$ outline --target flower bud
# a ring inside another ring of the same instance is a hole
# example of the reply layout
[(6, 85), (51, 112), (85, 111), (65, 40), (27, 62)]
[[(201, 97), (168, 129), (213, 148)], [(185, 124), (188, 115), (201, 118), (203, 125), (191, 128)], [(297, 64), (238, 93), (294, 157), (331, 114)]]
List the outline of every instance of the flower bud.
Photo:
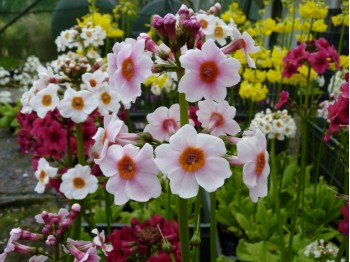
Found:
[(183, 21), (188, 20), (189, 16), (189, 10), (187, 6), (183, 4), (182, 5), (178, 11), (178, 12), (180, 23), (185, 22)]
[(161, 242), (162, 244), (161, 243), (162, 250), (166, 252), (167, 253), (171, 253), (173, 250), (173, 248), (170, 242), (165, 238), (163, 238)]
[(46, 245), (50, 246), (54, 246), (56, 243), (56, 239), (53, 235), (49, 235), (47, 238), (46, 242), (45, 240)]
[(190, 243), (194, 246), (199, 246), (201, 242), (200, 232), (198, 231), (196, 231), (192, 237), (190, 241)]
[[(174, 41), (176, 41), (176, 24), (177, 20), (175, 16), (173, 14), (169, 13), (164, 18), (164, 27), (165, 29), (171, 45), (174, 45)], [(173, 41), (173, 44), (172, 43)]]

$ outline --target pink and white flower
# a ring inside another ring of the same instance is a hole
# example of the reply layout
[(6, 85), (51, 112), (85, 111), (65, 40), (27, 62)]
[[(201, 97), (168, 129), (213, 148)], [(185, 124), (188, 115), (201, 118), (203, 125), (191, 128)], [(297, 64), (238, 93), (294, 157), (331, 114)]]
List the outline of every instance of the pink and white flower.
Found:
[(45, 158), (40, 158), (38, 163), (38, 167), (35, 173), (35, 177), (39, 180), (34, 190), (38, 193), (43, 193), (45, 189), (46, 186), (49, 182), (50, 177), (55, 177), (57, 174), (58, 168), (51, 167)]
[(185, 68), (185, 74), (180, 81), (178, 91), (186, 94), (186, 99), (190, 102), (196, 102), (202, 99), (221, 101), (225, 99), (227, 93), (226, 88), (237, 84), (240, 80), (240, 75), (237, 73), (240, 67), (240, 63), (235, 59), (231, 57), (229, 58), (220, 50), (212, 40), (208, 40), (203, 45), (201, 50), (188, 50), (180, 59), (182, 67)]
[(145, 126), (144, 132), (148, 132), (156, 139), (162, 142), (164, 141), (168, 141), (170, 136), (176, 132), (180, 127), (180, 109), (179, 104), (173, 104), (169, 109), (163, 106), (158, 108), (152, 113), (147, 115), (147, 120), (149, 124)]
[(75, 168), (68, 169), (67, 173), (62, 175), (62, 182), (59, 189), (68, 199), (83, 199), (90, 193), (95, 193), (98, 187), (98, 181), (95, 176), (91, 174), (91, 170), (89, 166), (83, 166), (79, 164), (74, 167)]
[(106, 156), (99, 164), (102, 171), (105, 176), (109, 177), (106, 187), (107, 191), (114, 195), (114, 203), (117, 205), (123, 205), (130, 199), (141, 202), (145, 202), (152, 198), (158, 197), (161, 193), (161, 186), (157, 176), (159, 171), (154, 161), (153, 154), (153, 149), (151, 145), (146, 144), (140, 149), (134, 145), (128, 144), (123, 147), (119, 145), (112, 145), (107, 150)]
[(94, 229), (90, 232), (97, 235), (93, 238), (93, 243), (98, 247), (100, 247), (105, 255), (106, 256), (108, 256), (107, 252), (108, 252), (112, 251), (113, 247), (111, 244), (105, 244), (105, 234), (103, 230), (102, 230), (101, 234), (98, 230), (99, 229)]
[(145, 54), (145, 39), (141, 39), (137, 41), (133, 40), (126, 40), (125, 43), (121, 43), (113, 47), (114, 54), (108, 54), (107, 58), (109, 66), (112, 68), (108, 70), (109, 76), (109, 83), (114, 90), (120, 93), (122, 99), (122, 103), (134, 102), (137, 97), (141, 95), (141, 85), (152, 73), (151, 69), (153, 65), (152, 59)]
[(36, 95), (31, 98), (30, 103), (33, 109), (37, 114), (40, 118), (44, 118), (46, 116), (47, 112), (52, 111), (57, 107), (59, 103), (59, 99), (57, 93), (59, 86), (55, 84), (49, 84), (47, 87), (39, 91)]
[(212, 34), (205, 35), (207, 40), (211, 39), (218, 42), (221, 46), (225, 45), (227, 43), (226, 39), (229, 35), (229, 31), (230, 31), (227, 24), (222, 20), (220, 18), (216, 18), (215, 20), (215, 24)]
[(236, 27), (232, 27), (232, 33), (233, 41), (226, 46), (221, 49), (223, 53), (228, 54), (229, 54), (237, 50), (242, 49), (243, 52), (246, 57), (249, 66), (253, 68), (255, 68), (255, 64), (254, 60), (250, 57), (248, 53), (252, 53), (253, 54), (259, 51), (260, 47), (259, 46), (255, 46), (255, 42), (252, 38), (247, 32), (243, 32), (243, 34), (240, 33)]
[(83, 122), (87, 119), (88, 115), (94, 111), (98, 105), (98, 100), (94, 97), (93, 93), (85, 90), (76, 91), (69, 87), (65, 92), (63, 100), (61, 100), (58, 109), (61, 115), (65, 118), (71, 118), (75, 123), (79, 123)]
[(249, 195), (253, 202), (257, 202), (259, 197), (265, 197), (267, 194), (267, 188), (268, 176), (270, 172), (270, 168), (268, 162), (269, 155), (266, 149), (266, 139), (264, 135), (258, 127), (254, 136), (246, 136), (241, 139), (237, 144), (237, 150), (238, 160), (244, 164), (243, 169), (243, 181), (245, 185), (249, 188)]
[(43, 255), (35, 255), (31, 257), (28, 262), (43, 262), (47, 261), (48, 257)]
[(108, 82), (105, 80), (108, 79), (108, 75), (104, 72), (100, 70), (98, 70), (90, 74), (89, 72), (82, 75), (82, 80), (84, 84), (82, 85), (82, 89), (83, 87), (86, 89), (92, 92), (94, 92), (102, 87), (102, 85), (104, 82)]
[(156, 157), (155, 161), (158, 167), (170, 180), (170, 186), (173, 194), (177, 194), (183, 198), (190, 198), (196, 196), (200, 185), (208, 192), (213, 192), (223, 185), (225, 179), (231, 176), (231, 172), (229, 162), (222, 157), (226, 152), (225, 144), (220, 138), (205, 134), (198, 134), (193, 126), (187, 124), (178, 130), (169, 140), (169, 144), (162, 144), (155, 149)]
[(235, 107), (229, 105), (227, 101), (222, 101), (218, 103), (214, 101), (204, 100), (206, 101), (199, 101), (198, 105), (199, 109), (197, 112), (198, 120), (202, 123), (202, 127), (208, 129), (212, 135), (218, 136), (227, 134), (232, 136), (236, 134), (241, 131), (240, 127), (237, 123), (233, 118), (235, 117), (236, 111)]
[(210, 35), (213, 34), (216, 22), (216, 19), (214, 15), (200, 14), (198, 14), (195, 16), (197, 20), (200, 24), (202, 32), (206, 35)]

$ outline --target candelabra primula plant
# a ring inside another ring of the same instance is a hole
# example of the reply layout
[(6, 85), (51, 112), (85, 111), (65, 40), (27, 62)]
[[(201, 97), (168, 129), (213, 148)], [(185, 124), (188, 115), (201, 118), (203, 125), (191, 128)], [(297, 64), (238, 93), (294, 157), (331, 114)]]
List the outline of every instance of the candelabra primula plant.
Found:
[[(202, 188), (210, 193), (213, 206), (215, 202), (215, 192), (232, 175), (230, 165), (243, 166), (243, 180), (249, 189), (252, 202), (267, 195), (269, 168), (265, 136), (257, 126), (239, 138), (241, 129), (235, 119), (236, 109), (225, 101), (227, 90), (240, 82), (240, 62), (230, 55), (238, 50), (242, 51), (250, 67), (255, 67), (255, 63), (249, 54), (257, 52), (259, 48), (247, 32), (240, 33), (234, 24), (224, 25), (214, 15), (221, 7), (216, 3), (208, 12), (195, 13), (183, 4), (176, 15), (154, 16), (152, 23), (166, 49), (156, 43), (146, 34), (142, 34), (136, 39), (127, 38), (122, 42), (116, 42), (108, 56), (106, 65), (101, 58), (94, 59), (87, 55), (89, 48), (93, 49), (102, 44), (105, 33), (99, 26), (75, 27), (62, 33), (57, 41), (58, 49), (77, 48), (77, 54), (58, 61), (59, 69), (39, 68), (39, 78), (21, 100), (23, 106), (19, 118), (23, 128), (20, 132), (19, 141), (23, 151), (33, 154), (38, 182), (36, 191), (42, 194), (49, 185), (53, 185), (71, 204), (78, 202), (82, 204), (82, 211), (73, 224), (71, 237), (78, 239), (81, 215), (93, 230), (94, 219), (84, 212), (91, 201), (99, 192), (105, 191), (105, 207), (108, 220), (110, 213), (110, 193), (114, 196), (114, 205), (123, 205), (129, 201), (146, 202), (163, 194), (178, 195), (178, 216), (181, 259), (186, 262), (190, 259), (187, 204), (187, 199), (195, 197), (201, 199)], [(160, 74), (170, 72), (177, 74), (179, 103), (167, 108), (162, 106), (147, 116), (148, 124), (142, 133), (130, 133), (127, 126), (117, 115), (121, 106), (126, 107), (135, 102), (142, 94), (142, 84), (153, 74)], [(82, 261), (81, 246), (88, 246), (70, 241), (67, 249), (74, 253), (78, 261)], [(198, 104), (195, 121), (189, 121), (189, 103)], [(211, 239), (215, 240), (215, 208), (211, 210)], [(95, 248), (90, 245), (85, 255), (95, 257)], [(195, 218), (199, 217), (200, 201), (196, 201)], [(211, 246), (212, 261), (216, 257), (215, 242)], [(237, 145), (237, 156), (226, 149)], [(225, 41), (218, 39), (218, 33), (224, 33)], [(173, 247), (169, 246), (169, 252), (176, 253)], [(199, 252), (191, 251), (193, 256)]]

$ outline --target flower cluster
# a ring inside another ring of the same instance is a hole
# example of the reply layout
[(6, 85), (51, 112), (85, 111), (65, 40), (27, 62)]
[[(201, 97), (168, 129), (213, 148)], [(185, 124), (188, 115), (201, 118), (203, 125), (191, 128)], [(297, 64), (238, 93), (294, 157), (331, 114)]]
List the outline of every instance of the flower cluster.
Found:
[(76, 26), (70, 29), (62, 31), (58, 37), (56, 38), (55, 42), (59, 51), (64, 51), (67, 49), (71, 49), (76, 48), (81, 51), (85, 49), (94, 48), (103, 45), (103, 42), (106, 37), (106, 33), (101, 26), (93, 26), (92, 23), (88, 23), (83, 26)]
[(331, 133), (336, 134), (341, 127), (343, 128), (348, 127), (349, 123), (349, 73), (346, 73), (345, 78), (346, 82), (344, 82), (340, 88), (341, 93), (337, 99), (333, 103), (328, 106), (328, 113), (327, 117), (330, 121), (330, 125), (328, 129), (325, 137), (324, 140), (327, 141), (329, 140)]
[[(333, 259), (337, 256), (338, 250), (338, 249), (335, 245), (331, 243), (327, 243), (322, 239), (313, 242), (307, 246), (304, 252), (305, 257), (310, 257), (316, 259), (322, 258), (327, 259)], [(343, 258), (342, 261), (346, 261)], [(329, 261), (331, 260), (326, 260)]]
[[(107, 237), (108, 241), (113, 245), (113, 250), (109, 252), (106, 258), (108, 262), (117, 261), (130, 261), (136, 258), (143, 261), (181, 261), (178, 227), (176, 220), (168, 221), (159, 215), (153, 215), (150, 219), (140, 223), (135, 217), (131, 221), (131, 226), (125, 226), (122, 228), (113, 230), (112, 234)], [(170, 260), (172, 256), (174, 260)]]
[(41, 64), (38, 58), (34, 56), (29, 56), (26, 60), (24, 64), (10, 72), (11, 71), (8, 71), (2, 67), (0, 67), (0, 86), (11, 87), (19, 87), (23, 89), (23, 90), (27, 90), (31, 85), (33, 81), (37, 79), (37, 73), (36, 75), (37, 68), (42, 65)]
[(341, 212), (343, 216), (343, 220), (340, 221), (338, 225), (338, 230), (342, 233), (347, 237), (349, 237), (349, 201), (347, 201), (346, 204), (346, 206), (344, 206), (341, 208)]
[(265, 133), (270, 140), (275, 138), (279, 140), (283, 140), (286, 138), (291, 138), (295, 136), (296, 130), (296, 125), (294, 119), (289, 115), (287, 110), (279, 111), (274, 112), (268, 109), (264, 112), (257, 113), (252, 121), (253, 124), (258, 127)]
[(334, 46), (330, 46), (327, 40), (323, 38), (318, 39), (309, 41), (305, 43), (299, 43), (298, 47), (289, 51), (283, 59), (284, 65), (284, 69), (282, 73), (283, 77), (289, 78), (295, 74), (302, 65), (306, 63), (307, 65), (311, 67), (319, 74), (323, 74), (330, 67), (330, 63), (334, 63), (337, 69), (340, 70), (339, 59), (339, 55)]

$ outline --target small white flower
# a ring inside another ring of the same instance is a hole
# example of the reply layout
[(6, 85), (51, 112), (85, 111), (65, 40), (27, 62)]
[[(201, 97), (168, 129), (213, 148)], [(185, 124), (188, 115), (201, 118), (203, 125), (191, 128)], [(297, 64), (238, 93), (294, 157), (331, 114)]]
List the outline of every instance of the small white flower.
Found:
[(50, 166), (46, 159), (41, 157), (38, 163), (38, 167), (35, 173), (35, 177), (39, 180), (34, 190), (38, 193), (43, 193), (47, 184), (49, 183), (49, 178), (51, 177), (55, 177), (57, 173), (58, 169)]

